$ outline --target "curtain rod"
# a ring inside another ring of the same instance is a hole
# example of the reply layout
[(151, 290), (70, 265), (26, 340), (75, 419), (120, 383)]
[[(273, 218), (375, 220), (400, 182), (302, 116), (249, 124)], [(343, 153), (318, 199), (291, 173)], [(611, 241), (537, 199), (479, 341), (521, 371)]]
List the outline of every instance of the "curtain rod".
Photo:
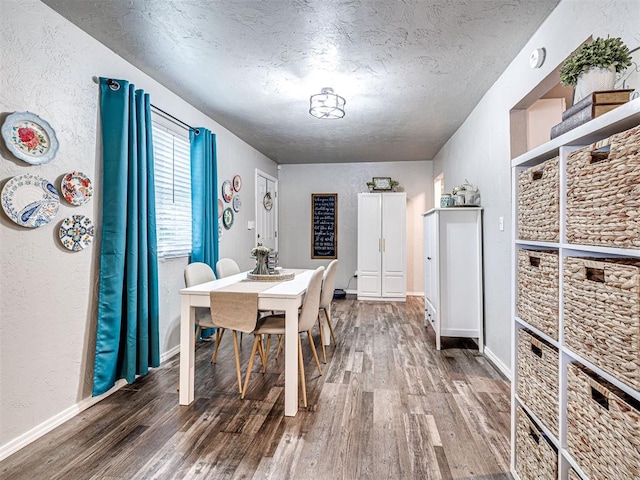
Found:
[(181, 120), (172, 115), (158, 107), (153, 104), (150, 104), (151, 108), (168, 117), (174, 121), (186, 127), (190, 130), (194, 131), (196, 135), (200, 133), (199, 129), (193, 127)]
[[(200, 132), (199, 129), (191, 126), (185, 122), (170, 114), (164, 110), (158, 107), (153, 104), (150, 104), (151, 108), (164, 115), (168, 117), (174, 121), (186, 127), (190, 130), (194, 131), (197, 136)], [(119, 87), (119, 83), (111, 79), (107, 79), (106, 83), (110, 86), (115, 86), (116, 91)], [(99, 84), (99, 80), (97, 76), (95, 76), (91, 79), (96, 83)]]

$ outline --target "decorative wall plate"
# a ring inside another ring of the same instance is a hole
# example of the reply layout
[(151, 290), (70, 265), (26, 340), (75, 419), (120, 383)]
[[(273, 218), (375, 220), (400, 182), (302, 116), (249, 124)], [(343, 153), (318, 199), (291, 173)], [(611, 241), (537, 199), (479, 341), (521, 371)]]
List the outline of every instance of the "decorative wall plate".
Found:
[(222, 195), (225, 202), (228, 203), (231, 201), (233, 194), (233, 187), (231, 181), (227, 180), (225, 180), (222, 185)]
[(264, 195), (263, 200), (263, 205), (266, 210), (269, 211), (272, 209), (273, 205), (273, 199), (270, 192), (268, 192)]
[(8, 217), (18, 225), (30, 228), (37, 228), (50, 222), (56, 216), (60, 202), (57, 190), (49, 181), (40, 176), (29, 174), (23, 174), (12, 178), (4, 186), (1, 196), (2, 207)]
[(61, 187), (63, 198), (69, 203), (77, 206), (82, 205), (89, 201), (93, 193), (93, 187), (89, 178), (81, 172), (75, 171), (65, 175), (61, 182)]
[(227, 207), (224, 211), (223, 216), (223, 224), (226, 229), (230, 229), (233, 224), (234, 220), (234, 213), (232, 209)]
[(8, 149), (19, 159), (31, 164), (38, 165), (50, 162), (55, 156), (59, 146), (57, 138), (53, 129), (47, 122), (31, 112), (16, 112), (6, 117), (2, 127), (1, 132)]
[(242, 204), (239, 196), (237, 195), (235, 195), (233, 199), (233, 204), (232, 202), (233, 208), (233, 209), (235, 212), (239, 212)]
[(92, 222), (89, 218), (82, 215), (73, 215), (73, 216), (66, 218), (62, 223), (59, 230), (59, 238), (65, 248), (72, 251), (80, 251), (91, 244), (95, 233), (95, 228)]
[(218, 213), (218, 218), (221, 218), (223, 214), (224, 206), (224, 205), (221, 199), (219, 199), (217, 200), (218, 204), (218, 210), (217, 215)]
[(233, 187), (236, 192), (239, 192), (242, 186), (242, 180), (240, 176), (241, 175), (235, 175), (233, 178)]

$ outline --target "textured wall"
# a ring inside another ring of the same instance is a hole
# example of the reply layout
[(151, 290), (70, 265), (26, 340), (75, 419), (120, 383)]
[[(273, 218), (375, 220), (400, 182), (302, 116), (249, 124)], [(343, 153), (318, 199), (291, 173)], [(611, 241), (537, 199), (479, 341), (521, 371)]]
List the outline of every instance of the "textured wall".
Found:
[[(254, 193), (253, 182), (255, 167), (276, 176), (276, 165), (210, 119), (39, 2), (29, 0), (21, 2), (2, 1), (0, 20), (0, 122), (13, 111), (32, 111), (48, 121), (56, 131), (61, 146), (57, 156), (49, 165), (31, 166), (14, 158), (0, 142), (0, 188), (12, 177), (26, 172), (43, 176), (58, 186), (62, 175), (73, 170), (83, 171), (94, 181), (94, 198), (87, 204), (76, 208), (62, 203), (56, 219), (50, 224), (34, 230), (18, 227), (0, 212), (0, 449), (35, 427), (69, 409), (90, 395), (95, 327), (95, 302), (99, 245), (95, 243), (85, 251), (72, 253), (62, 248), (56, 236), (60, 221), (71, 214), (84, 214), (93, 218), (99, 231), (99, 208), (101, 194), (98, 113), (98, 87), (92, 80), (93, 75), (128, 79), (151, 94), (152, 102), (192, 125), (204, 125), (218, 134), (219, 176), (224, 179), (240, 173), (245, 181), (241, 193), (244, 206), (233, 229), (226, 232), (221, 243), (221, 255), (237, 257), (245, 269), (251, 264), (247, 254), (254, 242), (253, 232), (246, 229), (246, 220), (253, 218)], [(161, 348), (164, 353), (178, 344), (179, 300), (178, 289), (183, 286), (182, 271), (188, 260), (182, 258), (160, 261)]]
[[(434, 176), (444, 171), (446, 191), (466, 178), (480, 187), (484, 209), (485, 320), (485, 336), (488, 349), (508, 368), (510, 364), (510, 342), (511, 320), (510, 316), (511, 268), (511, 203), (509, 110), (559, 65), (576, 48), (590, 36), (621, 36), (631, 50), (640, 45), (640, 5), (638, 0), (563, 0), (484, 97), (461, 127), (434, 159)], [(535, 48), (546, 47), (547, 57), (542, 68), (534, 70), (529, 67), (529, 55)], [(500, 216), (505, 218), (505, 231), (497, 230)]]
[[(336, 288), (346, 288), (357, 267), (357, 193), (368, 191), (365, 183), (375, 176), (390, 177), (400, 182), (407, 194), (407, 291), (423, 293), (424, 289), (423, 268), (422, 213), (433, 207), (432, 165), (430, 161), (415, 162), (396, 162), (300, 165), (282, 165), (280, 172), (280, 259), (282, 265), (314, 268), (320, 265), (328, 265), (329, 260), (312, 260), (310, 252), (311, 233), (310, 216), (311, 193), (338, 193), (338, 256), (340, 261), (336, 281)], [(349, 289), (356, 289), (356, 279), (352, 279)]]

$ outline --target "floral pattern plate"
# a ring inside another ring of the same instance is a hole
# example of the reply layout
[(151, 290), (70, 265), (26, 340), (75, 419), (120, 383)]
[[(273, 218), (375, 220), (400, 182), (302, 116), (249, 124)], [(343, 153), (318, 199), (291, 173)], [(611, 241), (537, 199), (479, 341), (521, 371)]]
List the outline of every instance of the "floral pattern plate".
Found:
[(81, 172), (75, 171), (65, 175), (61, 182), (61, 188), (64, 199), (70, 204), (78, 206), (87, 203), (90, 199), (93, 193), (93, 187), (89, 178)]
[(234, 220), (234, 213), (232, 209), (227, 207), (224, 211), (223, 216), (223, 224), (226, 229), (230, 229), (233, 224)]
[(81, 215), (73, 215), (73, 216), (66, 218), (62, 223), (59, 229), (59, 238), (64, 247), (72, 251), (81, 251), (92, 243), (93, 238), (95, 234), (95, 228), (92, 222), (88, 217)]
[(233, 178), (233, 187), (236, 192), (239, 192), (242, 186), (242, 180), (240, 176), (241, 175), (235, 175)]
[(224, 206), (224, 205), (221, 199), (219, 199), (217, 200), (218, 204), (218, 218), (221, 218), (223, 214)]
[(19, 159), (31, 164), (38, 165), (47, 163), (53, 160), (58, 150), (58, 141), (55, 132), (47, 122), (31, 112), (16, 112), (6, 117), (2, 127), (1, 132), (8, 149)]
[(233, 199), (232, 206), (233, 204), (233, 209), (235, 212), (239, 212), (242, 204), (239, 196), (237, 195), (235, 195)]
[(225, 202), (228, 203), (231, 201), (233, 194), (233, 187), (231, 181), (227, 180), (225, 180), (222, 185), (222, 195)]
[(2, 207), (8, 217), (18, 225), (29, 228), (37, 228), (50, 222), (56, 216), (60, 202), (58, 193), (54, 186), (47, 180), (39, 176), (30, 174), (23, 174), (12, 178), (6, 183), (2, 191), (1, 198)]

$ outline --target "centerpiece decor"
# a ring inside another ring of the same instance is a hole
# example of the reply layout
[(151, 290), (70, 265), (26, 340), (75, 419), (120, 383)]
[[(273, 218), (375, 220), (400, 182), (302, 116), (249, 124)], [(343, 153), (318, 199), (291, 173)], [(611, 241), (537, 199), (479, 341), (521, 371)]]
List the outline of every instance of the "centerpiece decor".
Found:
[(596, 91), (612, 90), (615, 84), (616, 74), (625, 70), (632, 63), (628, 48), (623, 41), (619, 38), (596, 38), (590, 43), (584, 44), (571, 54), (560, 69), (560, 80), (563, 85), (575, 87), (575, 94), (574, 103)]
[(251, 272), (251, 274), (258, 275), (269, 275), (270, 273), (268, 267), (268, 257), (272, 249), (261, 245), (259, 245), (251, 250), (251, 256), (256, 258), (256, 267)]

